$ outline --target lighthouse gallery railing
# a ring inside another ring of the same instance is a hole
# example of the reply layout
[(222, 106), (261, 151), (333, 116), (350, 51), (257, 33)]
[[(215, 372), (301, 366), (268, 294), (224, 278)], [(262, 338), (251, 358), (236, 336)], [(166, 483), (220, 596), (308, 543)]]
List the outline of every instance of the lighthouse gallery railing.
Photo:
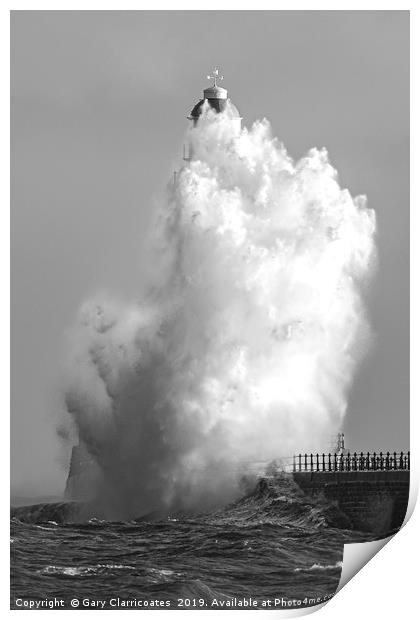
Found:
[(336, 453), (315, 453), (294, 455), (293, 460), (293, 472), (307, 472), (374, 471), (410, 470), (410, 451), (406, 453), (374, 452), (346, 454)]

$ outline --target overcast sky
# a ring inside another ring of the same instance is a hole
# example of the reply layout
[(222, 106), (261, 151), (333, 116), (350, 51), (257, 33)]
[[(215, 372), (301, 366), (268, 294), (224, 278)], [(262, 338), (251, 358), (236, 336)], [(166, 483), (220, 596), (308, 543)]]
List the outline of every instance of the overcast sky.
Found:
[(364, 193), (378, 216), (379, 272), (366, 295), (375, 338), (371, 353), (359, 369), (349, 400), (349, 409), (344, 430), (353, 450), (408, 449), (409, 431), (409, 29), (409, 12), (257, 12), (251, 11), (137, 12), (44, 12), (13, 11), (11, 20), (12, 222), (12, 410), (11, 467), (13, 492), (36, 495), (59, 494), (64, 488), (66, 455), (56, 437), (55, 426), (61, 391), (59, 372), (65, 331), (73, 323), (80, 303), (101, 287), (128, 297), (136, 296), (141, 249), (157, 196), (179, 162), (186, 117), (206, 86), (206, 74), (218, 64), (226, 78), (223, 84), (249, 126), (255, 119), (266, 117), (293, 157), (301, 157), (311, 146), (327, 147), (342, 184), (354, 195)]

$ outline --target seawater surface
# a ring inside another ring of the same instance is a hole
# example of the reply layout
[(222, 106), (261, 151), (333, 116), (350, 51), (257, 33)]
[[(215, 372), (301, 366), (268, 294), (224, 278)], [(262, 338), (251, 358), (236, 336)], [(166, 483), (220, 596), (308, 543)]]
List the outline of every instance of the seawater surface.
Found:
[(64, 601), (62, 607), (71, 608), (71, 601), (76, 598), (80, 608), (177, 608), (261, 608), (265, 606), (280, 608), (313, 605), (334, 595), (340, 579), (344, 543), (362, 539), (362, 535), (345, 528), (345, 517), (333, 506), (320, 502), (310, 502), (282, 484), (265, 479), (260, 481), (253, 493), (232, 505), (212, 513), (199, 515), (175, 515), (155, 520), (142, 519), (126, 522), (113, 522), (91, 519), (83, 523), (69, 517), (72, 511), (66, 503), (12, 509), (11, 533), (11, 608), (24, 608), (33, 601), (46, 608), (54, 598)]

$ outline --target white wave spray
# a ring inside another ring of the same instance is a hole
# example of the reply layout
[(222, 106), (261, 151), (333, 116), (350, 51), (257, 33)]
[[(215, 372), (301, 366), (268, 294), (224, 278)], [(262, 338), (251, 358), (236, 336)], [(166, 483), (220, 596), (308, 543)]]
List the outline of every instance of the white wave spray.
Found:
[(268, 122), (256, 122), (250, 130), (234, 131), (227, 115), (205, 110), (197, 125), (187, 133), (194, 154), (190, 162), (181, 169), (157, 215), (150, 258), (148, 293), (140, 304), (95, 299), (82, 306), (78, 323), (72, 332), (66, 403), (79, 435), (101, 472), (94, 489), (98, 499), (122, 515), (135, 515), (152, 509), (198, 507), (233, 497), (237, 489), (234, 471), (243, 460), (267, 460), (302, 450), (325, 449), (325, 437), (339, 429), (346, 411), (346, 399), (357, 363), (368, 343), (368, 329), (359, 287), (370, 272), (374, 257), (375, 216), (362, 195), (353, 199), (348, 191), (340, 188), (326, 151), (313, 149), (295, 164), (280, 143), (271, 137)]

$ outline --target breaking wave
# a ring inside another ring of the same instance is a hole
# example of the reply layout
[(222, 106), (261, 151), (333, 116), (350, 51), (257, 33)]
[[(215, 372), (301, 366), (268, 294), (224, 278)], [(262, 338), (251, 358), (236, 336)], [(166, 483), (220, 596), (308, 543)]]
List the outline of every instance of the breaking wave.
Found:
[[(58, 524), (78, 524), (84, 528), (96, 529), (111, 526), (118, 529), (119, 523), (125, 528), (131, 524), (134, 528), (136, 523), (153, 523), (161, 521), (174, 524), (197, 521), (205, 523), (223, 525), (234, 524), (239, 527), (254, 527), (260, 525), (275, 525), (308, 531), (323, 528), (331, 528), (352, 529), (352, 523), (334, 502), (328, 502), (321, 496), (306, 496), (289, 474), (281, 474), (271, 478), (261, 478), (250, 492), (240, 499), (220, 509), (204, 513), (190, 511), (175, 513), (148, 513), (128, 522), (111, 522), (95, 516), (96, 504), (69, 502), (64, 502), (53, 504), (42, 504), (12, 508), (11, 515), (16, 522), (31, 523), (46, 530), (54, 530)], [(55, 525), (51, 522), (54, 515)]]
[(79, 438), (97, 469), (90, 490), (108, 518), (125, 519), (146, 511), (207, 508), (239, 497), (237, 466), (241, 461), (266, 460), (292, 454), (298, 445), (301, 451), (321, 448), (326, 438), (341, 426), (356, 365), (368, 346), (369, 330), (360, 291), (374, 264), (375, 217), (364, 196), (352, 197), (347, 189), (342, 189), (325, 150), (312, 149), (301, 160), (293, 161), (282, 144), (272, 137), (268, 121), (256, 122), (250, 130), (233, 131), (228, 116), (207, 111), (186, 137), (191, 146), (192, 159), (180, 170), (157, 211), (147, 262), (147, 281), (139, 277), (139, 301), (128, 302), (104, 295), (85, 302), (70, 336), (65, 402)]

